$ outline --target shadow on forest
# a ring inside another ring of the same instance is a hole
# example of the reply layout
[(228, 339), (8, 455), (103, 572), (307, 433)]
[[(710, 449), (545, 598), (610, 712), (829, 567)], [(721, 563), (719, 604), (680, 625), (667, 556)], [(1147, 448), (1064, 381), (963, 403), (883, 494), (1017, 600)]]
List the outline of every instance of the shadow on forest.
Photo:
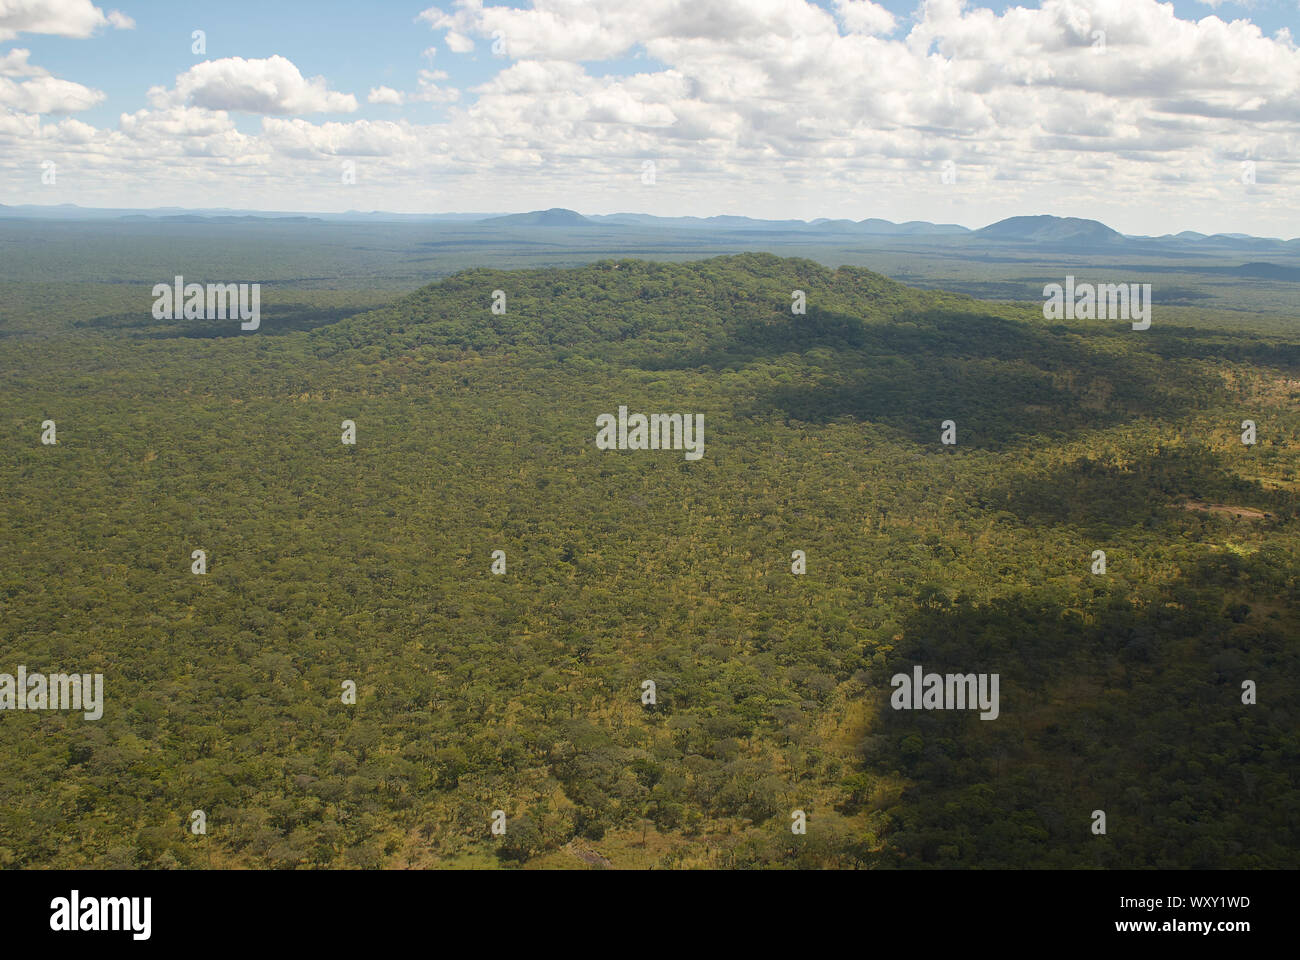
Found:
[(958, 446), (992, 449), (1038, 437), (1064, 437), (1079, 431), (1103, 428), (1145, 417), (1181, 416), (1204, 405), (1222, 390), (1220, 382), (1182, 364), (1175, 368), (1147, 348), (1149, 341), (1123, 343), (1125, 352), (1116, 349), (1116, 340), (1132, 331), (1047, 326), (985, 314), (946, 310), (908, 312), (889, 322), (866, 323), (854, 317), (810, 308), (807, 315), (780, 321), (746, 323), (724, 344), (670, 361), (642, 362), (648, 369), (723, 369), (802, 352), (803, 380), (761, 392), (747, 414), (758, 417), (777, 415), (817, 424), (843, 418), (886, 424), (915, 442), (938, 446), (941, 421), (954, 420), (958, 426)]
[(239, 319), (217, 320), (158, 320), (149, 315), (133, 313), (107, 315), (77, 322), (73, 326), (92, 329), (130, 331), (132, 335), (145, 339), (209, 339), (235, 337), (254, 333), (273, 336), (311, 330), (330, 325), (365, 312), (366, 307), (350, 306), (325, 308), (307, 303), (279, 303), (262, 306), (260, 324), (256, 331), (242, 331)]
[(1300, 342), (1286, 341), (1243, 332), (1184, 327), (1166, 327), (1160, 329), (1158, 337), (1153, 337), (1148, 345), (1151, 352), (1165, 359), (1191, 359), (1224, 360), (1274, 368), (1284, 372), (1293, 373), (1300, 369)]
[[(1290, 815), (1298, 772), (1269, 758), (1295, 755), (1300, 739), (1292, 719), (1300, 707), (1298, 688), (1287, 680), (1300, 665), (1300, 655), (1286, 639), (1295, 619), (1251, 611), (1252, 590), (1275, 605), (1287, 570), (1278, 556), (1262, 557), (1209, 556), (1185, 579), (1141, 599), (1096, 588), (1083, 597), (1036, 592), (993, 600), (981, 606), (931, 590), (904, 625), (896, 647), (871, 673), (871, 684), (886, 692), (861, 748), (860, 774), (850, 777), (846, 813), (875, 806), (887, 816), (884, 863), (909, 866), (1026, 867), (1212, 867), (1289, 864), (1300, 845), (1300, 821)], [(893, 675), (912, 675), (916, 664), (926, 673), (999, 675), (998, 718), (982, 721), (979, 709), (895, 710), (890, 703)], [(1242, 677), (1278, 692), (1271, 705), (1242, 705)], [(908, 785), (895, 800), (871, 792), (877, 776), (904, 778)], [(1108, 820), (1106, 836), (1092, 834), (1093, 810), (1103, 810)]]
[(1300, 498), (1288, 491), (1267, 489), (1232, 472), (1219, 454), (1197, 443), (1160, 448), (1155, 454), (1124, 465), (1083, 457), (1045, 473), (1020, 473), (1005, 485), (987, 492), (976, 505), (981, 509), (1010, 512), (1026, 523), (1071, 524), (1092, 535), (1104, 536), (1122, 527), (1159, 527), (1179, 518), (1178, 504), (1190, 500), (1258, 509), (1270, 515), (1267, 519), (1236, 519), (1237, 523), (1257, 524), (1289, 519), (1297, 514)]

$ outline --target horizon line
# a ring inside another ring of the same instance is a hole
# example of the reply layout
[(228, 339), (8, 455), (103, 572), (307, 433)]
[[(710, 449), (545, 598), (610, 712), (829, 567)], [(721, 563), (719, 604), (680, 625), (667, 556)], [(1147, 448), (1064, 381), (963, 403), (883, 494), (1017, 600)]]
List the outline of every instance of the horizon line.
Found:
[(848, 222), (859, 224), (873, 220), (898, 226), (911, 223), (959, 227), (972, 233), (1012, 219), (1038, 217), (1096, 223), (1127, 239), (1158, 239), (1162, 237), (1176, 237), (1183, 233), (1197, 233), (1206, 238), (1219, 237), (1273, 240), (1284, 243), (1300, 240), (1300, 236), (1290, 238), (1268, 237), (1238, 232), (1217, 231), (1212, 233), (1200, 230), (1189, 229), (1161, 234), (1126, 234), (1095, 218), (1039, 213), (1013, 214), (977, 227), (951, 221), (909, 220), (894, 221), (883, 217), (872, 216), (856, 220), (850, 217), (776, 218), (733, 213), (666, 215), (627, 210), (606, 214), (588, 214), (569, 207), (552, 207), (506, 212), (477, 211), (403, 212), (388, 210), (279, 210), (249, 207), (191, 207), (171, 206), (149, 207), (125, 206), (89, 206), (68, 202), (55, 204), (17, 203), (0, 202), (0, 210), (26, 208), (41, 210), (82, 210), (90, 212), (106, 212), (123, 211), (140, 212), (219, 213), (323, 218), (350, 216), (386, 216), (398, 218), (451, 217), (488, 219), (558, 211), (576, 214), (583, 217), (645, 216), (660, 220), (686, 220), (703, 221), (726, 218), (772, 223), (798, 223), (811, 226), (819, 222)]

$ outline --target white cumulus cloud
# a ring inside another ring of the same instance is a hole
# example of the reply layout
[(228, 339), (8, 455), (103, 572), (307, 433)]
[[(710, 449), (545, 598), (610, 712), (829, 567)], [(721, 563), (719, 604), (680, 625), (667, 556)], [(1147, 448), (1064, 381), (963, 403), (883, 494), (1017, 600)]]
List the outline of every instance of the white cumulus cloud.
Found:
[(449, 78), (445, 71), (432, 71), (423, 69), (419, 71), (417, 92), (412, 95), (411, 100), (436, 103), (451, 103), (459, 99), (460, 93), (458, 89), (442, 86), (439, 82)]
[(844, 27), (851, 32), (872, 35), (888, 35), (896, 29), (896, 19), (889, 10), (869, 0), (835, 0), (836, 13)]
[(296, 66), (287, 58), (278, 55), (263, 59), (227, 58), (200, 63), (178, 76), (174, 88), (153, 87), (149, 92), (151, 102), (157, 107), (189, 105), (215, 110), (223, 110), (277, 116), (323, 112), (354, 112), (358, 107), (355, 96), (328, 90), (324, 77), (304, 78)]
[(380, 104), (400, 106), (405, 102), (405, 95), (400, 91), (381, 85), (370, 90), (366, 101), (372, 104)]
[(20, 77), (29, 76), (47, 76), (49, 71), (29, 63), (30, 51), (22, 48), (15, 48), (0, 54), (0, 76)]
[[(210, 60), (182, 73), (171, 88), (150, 90), (152, 106), (85, 140), (99, 170), (123, 169), (129, 177), (218, 179), (237, 165), (257, 170), (279, 209), (292, 194), (316, 209), (320, 183), (338, 183), (340, 158), (365, 157), (365, 175), (348, 190), (371, 190), (369, 208), (410, 206), (512, 209), (558, 204), (597, 212), (606, 203), (658, 211), (936, 219), (978, 224), (1015, 213), (1046, 212), (1097, 217), (1156, 233), (1165, 211), (1227, 218), (1243, 229), (1293, 234), (1300, 172), (1300, 51), (1286, 30), (1269, 36), (1246, 17), (1183, 19), (1172, 4), (1155, 0), (1050, 0), (993, 10), (973, 0), (922, 0), (909, 20), (867, 0), (536, 0), (522, 6), (460, 0), (419, 16), (453, 50), (501, 40), (507, 59), (480, 57), (471, 87), (435, 69), (419, 71), (414, 90), (375, 86), (365, 99), (392, 109), (439, 103), (437, 122), (312, 122), (296, 114), (354, 111), (357, 98), (329, 90), (323, 78), (308, 79), (286, 58)], [(32, 162), (43, 138), (87, 136), (80, 128), (42, 122), (37, 107), (76, 106), (76, 97), (11, 81), (0, 109), (0, 173)], [(43, 79), (24, 51), (0, 53), (0, 77)], [(262, 130), (240, 135), (227, 113), (262, 114)], [(656, 163), (657, 184), (642, 191), (640, 172), (647, 159)], [(1243, 185), (1240, 163), (1258, 161), (1258, 181)], [(939, 179), (947, 164), (955, 165), (956, 181)]]
[(132, 29), (135, 24), (131, 18), (115, 10), (106, 14), (88, 0), (0, 0), (0, 42), (12, 40), (22, 33), (53, 35), (76, 38), (90, 37), (97, 29), (108, 26), (120, 29)]
[(88, 109), (105, 100), (105, 94), (77, 83), (46, 76), (42, 76), (19, 82), (0, 76), (0, 105), (22, 112), (41, 114), (64, 114)]

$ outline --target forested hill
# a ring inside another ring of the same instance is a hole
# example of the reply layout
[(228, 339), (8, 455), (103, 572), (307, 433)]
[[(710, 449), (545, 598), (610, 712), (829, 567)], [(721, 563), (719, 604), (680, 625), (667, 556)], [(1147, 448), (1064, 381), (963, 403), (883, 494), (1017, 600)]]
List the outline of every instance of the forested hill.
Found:
[[(963, 419), (965, 444), (989, 447), (1117, 425), (1140, 417), (1179, 417), (1226, 399), (1224, 380), (1209, 358), (1300, 367), (1300, 346), (1284, 338), (1187, 330), (1165, 316), (1153, 329), (1136, 334), (1126, 320), (1047, 322), (1038, 306), (987, 303), (957, 294), (911, 288), (859, 267), (831, 269), (807, 260), (750, 254), (677, 264), (630, 260), (601, 262), (573, 269), (510, 271), (475, 269), (429, 285), (389, 306), (313, 331), (309, 342), (320, 358), (343, 352), (360, 359), (459, 359), (466, 354), (515, 355), (537, 364), (598, 365), (660, 371), (729, 372), (756, 384), (757, 396), (744, 389), (734, 411), (747, 417), (773, 412), (814, 423), (846, 418), (887, 426), (915, 438), (930, 438), (943, 419)], [(806, 312), (791, 309), (801, 294)]]
[[(611, 347), (632, 343), (635, 356), (671, 356), (684, 349), (702, 352), (733, 346), (737, 340), (775, 323), (777, 336), (789, 334), (801, 318), (791, 313), (793, 291), (805, 291), (809, 315), (842, 315), (850, 324), (895, 319), (949, 305), (975, 305), (968, 297), (914, 289), (862, 268), (844, 267), (833, 270), (809, 260), (780, 258), (769, 254), (745, 254), (679, 264), (635, 260), (603, 261), (577, 268), (515, 271), (472, 269), (427, 286), (389, 306), (318, 331), (316, 338), (326, 345), (378, 348), (386, 355), (425, 345), (481, 350), (509, 347), (558, 347), (609, 356)], [(505, 313), (492, 313), (493, 292), (504, 293)], [(806, 329), (816, 321), (804, 320), (796, 326)]]
[[(1231, 316), (1156, 306), (1148, 331), (1121, 321), (1045, 321), (1039, 306), (996, 304), (907, 288), (867, 271), (752, 254), (675, 265), (609, 260), (576, 269), (462, 272), (367, 314), (387, 294), (271, 289), (263, 328), (151, 317), (146, 282), (129, 290), (11, 284), (7, 322), (42, 334), (3, 339), (0, 400), (0, 637), (11, 669), (104, 671), (104, 715), (10, 713), (0, 723), (0, 866), (217, 867), (589, 866), (1293, 867), (1297, 864), (1300, 636), (1300, 336), (1243, 333)], [(891, 709), (891, 677), (915, 669), (1000, 676), (1000, 715)], [(596, 421), (619, 408), (704, 417), (704, 453), (597, 448)], [(206, 836), (186, 829), (193, 810), (206, 813)], [(44, 419), (57, 421), (58, 444), (41, 444)], [(490, 832), (494, 810), (509, 817), (505, 836)]]

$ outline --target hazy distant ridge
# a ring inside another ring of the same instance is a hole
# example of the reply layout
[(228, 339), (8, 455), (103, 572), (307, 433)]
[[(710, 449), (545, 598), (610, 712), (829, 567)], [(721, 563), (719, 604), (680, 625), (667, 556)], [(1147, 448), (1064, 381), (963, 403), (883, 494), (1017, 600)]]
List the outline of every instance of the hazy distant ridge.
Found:
[(1097, 220), (1047, 215), (1013, 216), (974, 230), (957, 224), (922, 221), (894, 222), (877, 218), (861, 219), (767, 220), (734, 215), (669, 217), (640, 213), (585, 215), (564, 207), (510, 214), (467, 213), (399, 214), (380, 211), (313, 214), (222, 209), (155, 208), (151, 210), (83, 208), (72, 204), (0, 206), (0, 218), (182, 222), (320, 221), (339, 222), (461, 222), (467, 226), (497, 228), (632, 228), (741, 234), (790, 234), (808, 235), (950, 239), (969, 242), (1044, 245), (1067, 249), (1099, 249), (1157, 245), (1183, 248), (1205, 246), (1227, 247), (1245, 250), (1278, 250), (1293, 254), (1300, 251), (1300, 238), (1285, 240), (1230, 233), (1207, 235), (1193, 230), (1153, 237), (1125, 235)]

